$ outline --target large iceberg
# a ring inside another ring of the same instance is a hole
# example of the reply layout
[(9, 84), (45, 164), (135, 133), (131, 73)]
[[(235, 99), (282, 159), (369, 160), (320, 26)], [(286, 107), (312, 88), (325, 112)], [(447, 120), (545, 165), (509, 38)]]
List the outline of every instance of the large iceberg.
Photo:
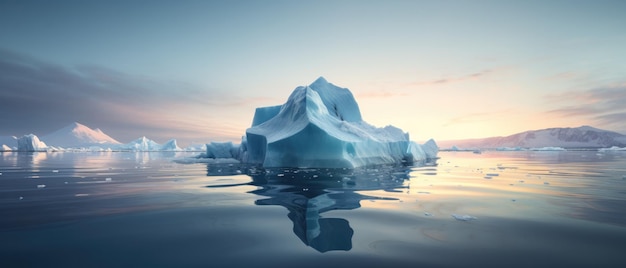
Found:
[[(311, 168), (354, 168), (371, 165), (392, 164), (425, 160), (429, 158), (435, 158), (438, 150), (435, 142), (431, 140), (423, 146), (409, 140), (409, 135), (398, 128), (391, 126), (380, 128), (375, 127), (362, 120), (360, 109), (351, 92), (346, 88), (337, 87), (321, 77), (310, 85), (297, 87), (284, 105), (258, 108), (257, 107), (251, 127), (247, 129), (238, 150), (234, 150), (233, 145), (212, 143), (207, 145), (206, 156), (214, 158), (227, 157), (237, 158), (243, 162), (260, 165), (267, 168), (276, 167)], [(225, 151), (228, 147), (230, 154)]]

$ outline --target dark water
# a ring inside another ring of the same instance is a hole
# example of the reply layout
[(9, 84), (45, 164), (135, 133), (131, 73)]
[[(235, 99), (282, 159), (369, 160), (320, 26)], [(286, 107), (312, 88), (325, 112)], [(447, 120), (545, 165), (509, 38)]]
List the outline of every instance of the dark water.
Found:
[(441, 152), (438, 162), (412, 167), (385, 167), (357, 170), (324, 170), (254, 169), (233, 164), (184, 163), (194, 154), (136, 153), (0, 153), (0, 267), (422, 267), (624, 267), (626, 255), (626, 153), (571, 152), (486, 152), (482, 154)]

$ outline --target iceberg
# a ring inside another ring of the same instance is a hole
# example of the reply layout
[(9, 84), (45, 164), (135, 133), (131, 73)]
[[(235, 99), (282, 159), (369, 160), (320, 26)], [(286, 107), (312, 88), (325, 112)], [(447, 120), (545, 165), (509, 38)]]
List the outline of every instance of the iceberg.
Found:
[(177, 140), (175, 139), (170, 139), (162, 145), (161, 145), (159, 150), (162, 151), (182, 151), (182, 150), (177, 144)]
[(12, 148), (4, 144), (2, 144), (2, 146), (0, 148), (0, 152), (11, 151), (12, 151)]
[(409, 141), (409, 134), (394, 126), (378, 128), (363, 121), (359, 107), (351, 92), (346, 88), (337, 87), (321, 77), (310, 85), (297, 87), (284, 105), (257, 108), (253, 119), (252, 126), (248, 128), (238, 149), (231, 143), (208, 143), (205, 157), (218, 158), (236, 158), (242, 162), (262, 166), (266, 168), (282, 167), (297, 168), (355, 168), (372, 165), (397, 164), (436, 158), (438, 148), (433, 139), (422, 145)]
[(40, 141), (38, 137), (36, 135), (32, 134), (28, 134), (21, 137), (17, 140), (18, 147), (18, 151), (34, 152), (45, 151), (49, 148), (48, 147), (44, 142)]
[(126, 144), (123, 144), (119, 146), (113, 147), (117, 150), (124, 151), (183, 151), (177, 144), (176, 139), (172, 139), (168, 141), (162, 145), (144, 136), (139, 138)]

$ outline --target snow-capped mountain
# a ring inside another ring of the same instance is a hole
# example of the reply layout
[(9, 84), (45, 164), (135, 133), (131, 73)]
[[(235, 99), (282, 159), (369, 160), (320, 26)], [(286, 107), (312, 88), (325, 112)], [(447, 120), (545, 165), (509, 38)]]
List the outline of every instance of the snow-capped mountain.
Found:
[(615, 132), (599, 129), (588, 126), (583, 126), (575, 128), (552, 128), (528, 131), (523, 132), (504, 137), (492, 137), (480, 139), (454, 140), (438, 142), (441, 148), (447, 149), (455, 146), (461, 149), (494, 149), (504, 147), (516, 148), (514, 147), (527, 148), (554, 147), (573, 148), (589, 147), (596, 148), (606, 148), (614, 146), (622, 147), (626, 146), (626, 135)]
[(76, 122), (69, 125), (50, 134), (41, 137), (41, 140), (45, 141), (48, 145), (58, 147), (71, 148), (95, 146), (99, 146), (116, 145), (121, 143), (107, 135), (98, 128), (92, 129), (86, 126)]

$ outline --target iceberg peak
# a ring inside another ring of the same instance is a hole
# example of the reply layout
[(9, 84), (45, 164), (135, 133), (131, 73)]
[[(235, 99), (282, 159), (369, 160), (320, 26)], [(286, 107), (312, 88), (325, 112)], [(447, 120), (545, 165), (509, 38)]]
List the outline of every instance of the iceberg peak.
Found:
[(322, 76), (321, 76), (315, 80), (311, 85), (316, 84), (331, 84)]

